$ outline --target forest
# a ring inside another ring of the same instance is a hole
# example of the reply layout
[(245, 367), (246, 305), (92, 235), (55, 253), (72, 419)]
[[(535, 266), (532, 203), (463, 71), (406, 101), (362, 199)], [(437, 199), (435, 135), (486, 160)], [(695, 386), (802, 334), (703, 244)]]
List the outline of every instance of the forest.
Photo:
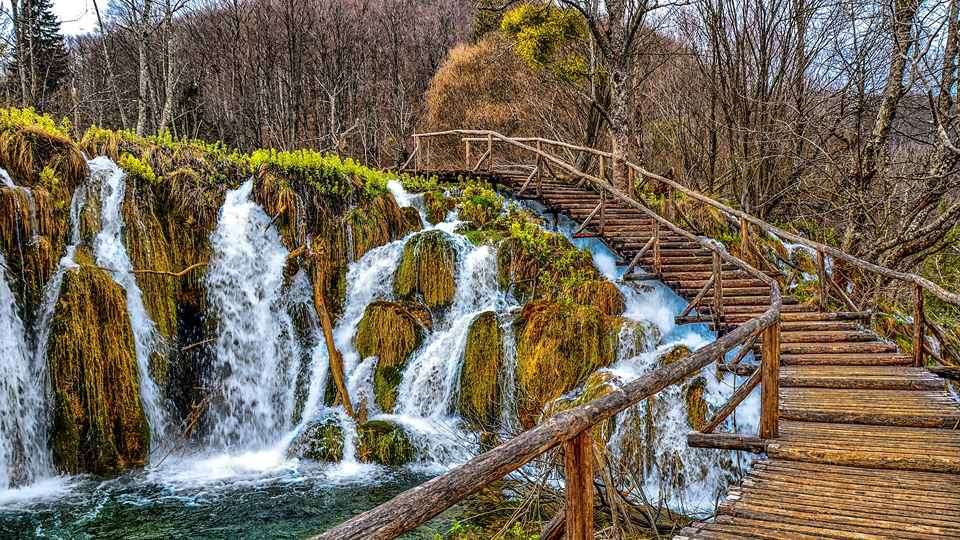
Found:
[[(922, 529), (933, 538), (960, 534), (960, 524), (911, 506), (889, 518), (892, 477), (940, 493), (957, 508), (960, 346), (960, 0), (85, 0), (82, 16), (90, 32), (66, 33), (58, 0), (8, 0), (0, 8), (0, 535), (18, 538), (307, 538), (493, 538), (826, 537)], [(861, 467), (862, 501), (840, 468)], [(825, 493), (856, 502), (815, 511)], [(844, 511), (891, 525), (842, 521)]]

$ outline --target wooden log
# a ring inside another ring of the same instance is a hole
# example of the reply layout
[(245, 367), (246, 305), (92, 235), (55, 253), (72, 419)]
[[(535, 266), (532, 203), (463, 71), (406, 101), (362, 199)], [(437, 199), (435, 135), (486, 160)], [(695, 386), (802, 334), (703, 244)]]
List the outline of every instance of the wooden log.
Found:
[(706, 448), (726, 450), (735, 450), (746, 451), (754, 453), (761, 453), (765, 452), (767, 442), (759, 437), (737, 434), (715, 433), (695, 433), (687, 434), (687, 446), (695, 448)]
[(761, 416), (759, 430), (759, 436), (764, 439), (773, 439), (778, 437), (779, 413), (779, 393), (780, 333), (779, 320), (764, 330), (763, 339), (763, 348), (761, 366)]
[(471, 160), (471, 142), (468, 140), (464, 140), (465, 150), (465, 168), (470, 168)]
[(653, 249), (654, 271), (659, 274), (662, 270), (661, 242), (660, 238), (661, 234), (659, 220), (654, 225), (654, 230), (653, 237), (654, 241), (653, 245)]
[(541, 533), (540, 540), (563, 540), (565, 532), (565, 526), (566, 520), (565, 507), (561, 507), (555, 516), (548, 522), (544, 526)]
[(739, 388), (734, 393), (731, 397), (717, 412), (702, 430), (703, 435), (710, 433), (726, 419), (752, 391), (760, 382), (761, 378), (761, 370), (754, 370), (750, 378)]
[(690, 313), (695, 307), (699, 305), (701, 301), (706, 294), (713, 285), (717, 277), (715, 276), (710, 278), (710, 279), (704, 286), (697, 294), (693, 300), (689, 303), (683, 311), (677, 318), (684, 317)]
[(825, 256), (822, 250), (817, 249), (816, 254), (816, 267), (818, 276), (819, 292), (818, 304), (820, 311), (827, 312), (827, 307), (830, 289), (828, 283), (830, 279), (826, 272), (825, 265)]
[(594, 537), (593, 530), (594, 514), (592, 429), (587, 429), (563, 444), (564, 454), (565, 480), (565, 527), (567, 540), (590, 540)]
[(946, 378), (954, 380), (960, 380), (960, 367), (938, 367), (927, 368), (930, 370), (929, 371), (943, 378)]
[(914, 295), (913, 343), (913, 353), (914, 363), (916, 367), (923, 367), (924, 356), (923, 352), (924, 348), (925, 322), (923, 289), (919, 284), (915, 284), (913, 289)]

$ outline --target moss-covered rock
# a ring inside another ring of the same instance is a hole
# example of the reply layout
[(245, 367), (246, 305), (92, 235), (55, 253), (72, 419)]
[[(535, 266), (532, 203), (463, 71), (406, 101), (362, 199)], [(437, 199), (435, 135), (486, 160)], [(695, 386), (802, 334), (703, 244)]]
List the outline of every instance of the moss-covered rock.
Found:
[(460, 377), (460, 386), (458, 409), (461, 415), (476, 429), (489, 431), (496, 425), (500, 409), (500, 395), (499, 376), (503, 361), (502, 332), (495, 312), (487, 311), (475, 318), (468, 331)]
[(692, 352), (687, 346), (678, 344), (673, 346), (659, 354), (658, 359), (658, 363), (661, 367), (670, 365), (689, 356)]
[(622, 358), (629, 358), (648, 351), (655, 349), (660, 342), (662, 337), (661, 333), (658, 327), (653, 324), (646, 321), (638, 321), (621, 317), (618, 350)]
[[(607, 395), (619, 389), (618, 378), (609, 371), (598, 370), (588, 376), (585, 382), (573, 392), (564, 395), (547, 404), (542, 417), (547, 418), (561, 412), (580, 406)], [(601, 449), (608, 442), (615, 428), (614, 417), (595, 425), (593, 435), (595, 444)]]
[(55, 310), (49, 342), (48, 363), (54, 399), (53, 406), (54, 415), (51, 442), (54, 460), (59, 470), (68, 473), (114, 474), (146, 463), (150, 445), (149, 426), (141, 405), (135, 349), (124, 292), (105, 272), (90, 266), (89, 256), (79, 251), (76, 260), (82, 266), (67, 272)]
[(393, 411), (404, 367), (410, 354), (419, 346), (432, 323), (430, 312), (420, 304), (377, 301), (369, 304), (360, 322), (355, 340), (355, 346), (360, 355), (365, 358), (377, 356), (378, 360), (374, 375), (374, 388), (377, 405), (384, 411), (389, 412)]
[(421, 299), (431, 309), (447, 307), (452, 303), (456, 290), (455, 274), (457, 261), (456, 252), (448, 236), (443, 231), (429, 231), (410, 239), (404, 248), (402, 257), (394, 276), (394, 292), (399, 298), (410, 301)]
[(404, 429), (399, 425), (393, 422), (385, 420), (372, 420), (358, 426), (358, 441), (357, 456), (360, 461), (378, 463), (384, 465), (397, 466), (409, 463), (414, 457), (415, 451)]
[(456, 201), (446, 195), (443, 191), (437, 190), (428, 191), (423, 194), (427, 220), (432, 224), (435, 224), (444, 221), (448, 213), (456, 207)]
[(571, 297), (575, 302), (587, 305), (592, 305), (608, 316), (618, 316), (623, 314), (625, 310), (625, 298), (615, 284), (605, 279), (592, 279), (576, 285), (571, 292)]
[(337, 462), (343, 459), (344, 441), (344, 436), (342, 427), (338, 419), (333, 417), (328, 417), (321, 420), (308, 424), (294, 440), (291, 444), (287, 452), (288, 457), (308, 459), (314, 461)]
[(705, 398), (706, 386), (706, 379), (702, 377), (697, 377), (685, 385), (684, 392), (686, 416), (688, 425), (695, 431), (701, 431), (706, 425), (708, 419), (709, 409)]
[(546, 404), (584, 383), (588, 376), (599, 368), (609, 365), (615, 358), (620, 324), (617, 319), (606, 316), (594, 307), (570, 303), (561, 303), (538, 301), (524, 307), (518, 320), (517, 359), (518, 415), (522, 425), (528, 427), (534, 424)]

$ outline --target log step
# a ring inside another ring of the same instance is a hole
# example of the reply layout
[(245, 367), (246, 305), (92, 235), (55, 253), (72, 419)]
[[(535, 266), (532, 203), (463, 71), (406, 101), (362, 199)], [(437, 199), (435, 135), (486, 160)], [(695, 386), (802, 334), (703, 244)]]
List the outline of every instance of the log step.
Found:
[(786, 355), (810, 353), (814, 354), (835, 353), (892, 353), (897, 352), (897, 347), (895, 343), (878, 341), (870, 342), (851, 342), (829, 343), (782, 343), (781, 348), (781, 352)]
[(898, 390), (945, 390), (945, 385), (943, 380), (921, 368), (902, 366), (843, 366), (821, 365), (791, 365), (780, 368), (780, 387), (793, 387), (853, 389)]
[(781, 337), (781, 343), (828, 343), (851, 342), (866, 342), (875, 341), (879, 339), (874, 333), (866, 330), (844, 331), (806, 331), (782, 330)]
[(898, 352), (893, 353), (876, 354), (866, 353), (818, 353), (796, 354), (781, 354), (781, 362), (782, 366), (799, 365), (820, 365), (843, 366), (904, 366), (913, 365), (913, 359)]
[(933, 428), (954, 428), (960, 425), (960, 405), (944, 392), (928, 391), (828, 389), (817, 388), (783, 388), (781, 392), (780, 413), (782, 419), (811, 422)]

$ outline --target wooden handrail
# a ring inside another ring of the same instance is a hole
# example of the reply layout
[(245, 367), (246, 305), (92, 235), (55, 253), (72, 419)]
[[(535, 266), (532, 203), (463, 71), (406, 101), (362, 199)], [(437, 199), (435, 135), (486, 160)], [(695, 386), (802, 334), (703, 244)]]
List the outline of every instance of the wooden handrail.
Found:
[[(321, 539), (358, 538), (392, 538), (414, 529), (490, 483), (518, 469), (544, 453), (560, 445), (564, 447), (567, 484), (567, 525), (571, 532), (587, 538), (592, 532), (591, 481), (586, 477), (584, 460), (590, 460), (590, 434), (593, 426), (700, 370), (728, 351), (760, 332), (770, 336), (769, 328), (778, 328), (782, 299), (777, 281), (730, 254), (716, 244), (686, 231), (617, 189), (603, 178), (580, 171), (574, 166), (542, 150), (543, 144), (557, 144), (552, 141), (531, 138), (523, 141), (508, 138), (495, 132), (482, 130), (455, 130), (417, 136), (422, 137), (446, 135), (482, 136), (491, 150), (494, 139), (531, 153), (553, 175), (551, 164), (597, 189), (604, 202), (608, 194), (625, 205), (638, 209), (653, 220), (657, 231), (665, 227), (713, 252), (717, 263), (730, 262), (770, 287), (770, 304), (766, 311), (685, 358), (640, 377), (607, 395), (552, 417), (495, 448), (474, 458), (467, 463), (404, 493), (378, 507), (363, 513), (317, 537)], [(773, 435), (776, 431), (776, 413), (765, 409), (763, 426), (773, 423)], [(763, 380), (772, 386), (765, 393), (776, 396), (778, 391), (776, 380), (771, 383), (764, 372)], [(590, 149), (561, 144), (569, 148), (586, 151)], [(654, 239), (653, 249), (660, 247)], [(525, 143), (536, 142), (536, 148)]]

